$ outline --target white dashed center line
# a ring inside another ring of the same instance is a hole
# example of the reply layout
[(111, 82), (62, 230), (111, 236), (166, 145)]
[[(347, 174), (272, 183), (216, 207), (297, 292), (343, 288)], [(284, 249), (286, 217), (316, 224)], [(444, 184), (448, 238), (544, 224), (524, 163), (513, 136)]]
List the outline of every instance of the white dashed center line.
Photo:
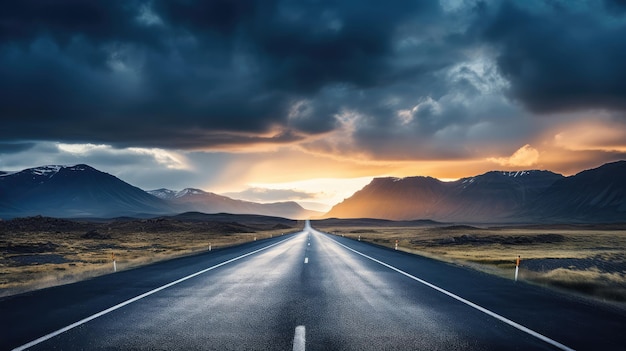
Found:
[(295, 330), (295, 333), (293, 343), (293, 351), (305, 351), (305, 326), (297, 326)]

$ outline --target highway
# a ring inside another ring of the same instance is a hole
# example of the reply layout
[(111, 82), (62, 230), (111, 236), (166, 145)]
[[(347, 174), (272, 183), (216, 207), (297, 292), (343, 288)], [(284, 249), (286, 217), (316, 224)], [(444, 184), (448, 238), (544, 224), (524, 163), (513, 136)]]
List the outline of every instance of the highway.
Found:
[(351, 350), (626, 350), (626, 313), (623, 309), (563, 294), (532, 285), (496, 277), (430, 259), (319, 232), (307, 224), (302, 232), (155, 264), (80, 282), (0, 299), (0, 350)]

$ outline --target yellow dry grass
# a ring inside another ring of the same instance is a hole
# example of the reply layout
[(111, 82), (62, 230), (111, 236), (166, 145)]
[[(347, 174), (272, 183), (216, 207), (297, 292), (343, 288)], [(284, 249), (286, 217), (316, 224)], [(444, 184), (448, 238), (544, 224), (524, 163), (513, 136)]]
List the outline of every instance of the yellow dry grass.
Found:
[(5, 233), (0, 236), (0, 242), (9, 243), (13, 247), (38, 247), (48, 245), (54, 246), (53, 250), (34, 252), (9, 253), (0, 257), (0, 297), (27, 291), (74, 282), (113, 272), (113, 257), (118, 271), (137, 267), (155, 262), (209, 250), (209, 244), (213, 250), (225, 247), (284, 234), (286, 230), (270, 230), (253, 233), (203, 233), (193, 232), (151, 233), (142, 232), (124, 233), (112, 233), (110, 239), (85, 239), (81, 237), (85, 232), (52, 233), (48, 232)]
[[(390, 247), (398, 241), (399, 249), (512, 279), (517, 255), (521, 256), (520, 279), (532, 282), (571, 290), (616, 301), (626, 301), (626, 230), (595, 230), (523, 228), (421, 227), (320, 227), (319, 229), (352, 238)], [(118, 270), (124, 270), (163, 260), (206, 251), (210, 245), (215, 249), (282, 234), (286, 230), (272, 230), (253, 233), (238, 233), (200, 232), (193, 230), (169, 232), (114, 232), (106, 240), (81, 238), (86, 231), (64, 232), (38, 232), (2, 233), (0, 241), (14, 246), (33, 247), (52, 245), (54, 249), (35, 252), (10, 253), (0, 257), (0, 297), (45, 287), (68, 283), (112, 272), (112, 253), (115, 257)], [(552, 264), (569, 260), (585, 260), (587, 267), (556, 266)], [(529, 262), (544, 262), (551, 263), (545, 269), (527, 268)]]
[[(557, 229), (527, 228), (419, 227), (380, 228), (368, 227), (329, 227), (320, 229), (355, 239), (389, 247), (394, 247), (397, 239), (399, 250), (405, 251), (468, 267), (507, 278), (513, 279), (517, 256), (521, 256), (519, 279), (616, 301), (626, 301), (626, 228), (622, 230)], [(569, 262), (585, 262), (584, 267), (570, 265)], [(527, 268), (533, 261), (535, 268)], [(542, 262), (546, 262), (546, 267), (542, 268)]]

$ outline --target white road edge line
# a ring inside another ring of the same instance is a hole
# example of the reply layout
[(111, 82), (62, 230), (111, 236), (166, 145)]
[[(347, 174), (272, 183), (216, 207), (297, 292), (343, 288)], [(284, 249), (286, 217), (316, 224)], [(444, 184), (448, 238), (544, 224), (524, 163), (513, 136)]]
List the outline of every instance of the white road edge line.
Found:
[(382, 265), (388, 268), (425, 285), (463, 303), (480, 311), (509, 325), (517, 329), (543, 341), (565, 351), (575, 351), (575, 350), (554, 340), (511, 320), (485, 308), (476, 304), (457, 295), (435, 285), (414, 276), (395, 267), (355, 250), (331, 238), (329, 238), (341, 246), (355, 253)]
[(142, 294), (118, 304), (95, 314), (78, 321), (65, 327), (50, 333), (21, 346), (15, 348), (11, 351), (21, 351), (41, 343), (83, 324), (114, 311), (120, 308), (144, 298), (160, 291), (197, 276), (225, 265), (270, 248), (278, 245), (294, 237), (289, 237), (271, 245), (262, 248), (234, 258), (197, 272)]
[(305, 337), (305, 326), (301, 325), (295, 328), (295, 333), (293, 343), (293, 351), (305, 351), (306, 338)]

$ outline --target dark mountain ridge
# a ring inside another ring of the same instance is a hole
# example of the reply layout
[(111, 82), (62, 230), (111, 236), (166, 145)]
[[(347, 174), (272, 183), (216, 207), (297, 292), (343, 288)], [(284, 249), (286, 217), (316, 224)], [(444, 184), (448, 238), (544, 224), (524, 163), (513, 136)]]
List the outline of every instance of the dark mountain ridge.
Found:
[(493, 171), (473, 177), (464, 178), (451, 182), (443, 182), (431, 177), (378, 178), (350, 197), (332, 208), (324, 217), (353, 218), (368, 217), (395, 220), (429, 219), (446, 222), (489, 223), (518, 222), (553, 222), (557, 221), (588, 222), (617, 222), (626, 220), (626, 161), (618, 161), (568, 177), (548, 171), (535, 170), (511, 172)]
[(81, 164), (73, 166), (46, 166), (27, 169), (19, 172), (0, 176), (0, 209), (5, 217), (43, 214), (58, 217), (83, 217), (92, 216), (109, 217), (135, 213), (165, 214), (174, 212), (173, 208), (166, 202), (109, 174), (97, 170), (87, 165)]
[(253, 214), (293, 218), (305, 218), (321, 215), (317, 212), (306, 210), (295, 202), (286, 202), (262, 204), (238, 200), (192, 188), (188, 188), (178, 192), (166, 189), (160, 189), (148, 192), (133, 186), (107, 173), (102, 172), (84, 164), (72, 166), (53, 165), (31, 168), (18, 172), (0, 172), (0, 218), (9, 218), (42, 215), (46, 216), (68, 218), (108, 218), (125, 216), (134, 217), (152, 217), (160, 215), (170, 215), (191, 211), (214, 213)]
[(557, 181), (526, 207), (525, 212), (540, 220), (550, 219), (555, 220), (576, 220), (582, 222), (605, 222), (626, 221), (626, 160), (610, 163), (597, 168), (583, 171), (573, 176)]

